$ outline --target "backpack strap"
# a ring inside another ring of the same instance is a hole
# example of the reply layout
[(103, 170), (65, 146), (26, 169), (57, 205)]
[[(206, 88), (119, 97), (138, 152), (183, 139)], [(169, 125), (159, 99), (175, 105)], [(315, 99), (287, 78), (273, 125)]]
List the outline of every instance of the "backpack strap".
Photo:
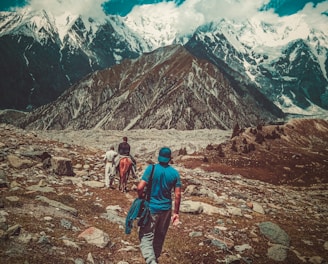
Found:
[(149, 203), (150, 199), (152, 186), (152, 182), (153, 176), (155, 166), (153, 163), (151, 173), (148, 181), (146, 193), (145, 198), (145, 201), (146, 199)]

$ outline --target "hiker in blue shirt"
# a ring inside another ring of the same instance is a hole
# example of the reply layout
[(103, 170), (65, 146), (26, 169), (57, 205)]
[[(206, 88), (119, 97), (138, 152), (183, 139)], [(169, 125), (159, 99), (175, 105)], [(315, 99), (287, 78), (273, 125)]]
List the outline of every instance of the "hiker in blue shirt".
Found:
[[(160, 256), (167, 231), (171, 221), (176, 226), (179, 222), (179, 211), (181, 199), (181, 182), (179, 173), (176, 169), (169, 165), (171, 158), (171, 150), (166, 147), (160, 149), (158, 159), (159, 163), (155, 165), (151, 182), (151, 191), (149, 205), (150, 215), (150, 219), (145, 226), (141, 226), (139, 230), (139, 235), (141, 252), (147, 264), (157, 264), (159, 256)], [(137, 187), (138, 197), (143, 198), (145, 188), (148, 184), (152, 169), (152, 165), (149, 165), (145, 170), (140, 182)], [(174, 210), (172, 215), (172, 192), (174, 189)]]

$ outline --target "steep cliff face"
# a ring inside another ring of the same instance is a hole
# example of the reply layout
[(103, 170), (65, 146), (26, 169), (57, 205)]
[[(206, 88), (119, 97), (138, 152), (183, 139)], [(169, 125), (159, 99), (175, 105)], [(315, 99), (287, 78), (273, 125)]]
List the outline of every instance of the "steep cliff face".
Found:
[[(307, 39), (298, 39), (290, 41), (288, 36), (292, 34), (292, 26), (282, 26), (284, 34), (280, 35), (278, 29), (273, 25), (251, 21), (249, 23), (233, 25), (228, 21), (223, 20), (217, 23), (212, 23), (202, 26), (184, 46), (194, 55), (210, 61), (226, 74), (227, 78), (246, 85), (256, 87), (281, 109), (287, 113), (295, 113), (312, 114), (311, 108), (315, 107), (328, 110), (327, 91), (328, 84), (327, 73), (327, 66), (328, 42), (324, 32), (310, 31)], [(269, 45), (258, 41), (255, 37), (262, 35), (272, 40)], [(295, 25), (296, 29), (302, 25)]]
[[(174, 128), (183, 130), (205, 128), (232, 128), (237, 122), (241, 125), (253, 125), (283, 116), (282, 112), (258, 92), (246, 89), (249, 87), (230, 82), (218, 68), (206, 61), (198, 59), (185, 50), (181, 45), (172, 45), (146, 54), (135, 60), (126, 60), (121, 64), (105, 70), (95, 72), (73, 86), (54, 102), (34, 111), (22, 124), (28, 128), (47, 129), (63, 129), (67, 128), (78, 129), (97, 128), (122, 130), (126, 129), (151, 128), (163, 129)], [(263, 110), (264, 105), (268, 106)]]
[[(270, 64), (270, 73), (268, 77), (272, 80), (271, 85), (277, 88), (275, 94), (278, 100), (281, 104), (285, 103), (282, 97), (287, 96), (296, 105), (303, 109), (307, 108), (314, 104), (328, 110), (328, 90), (327, 92), (328, 83), (320, 67), (319, 61), (314, 55), (308, 44), (304, 40), (299, 40), (289, 44), (284, 50), (281, 57)], [(321, 49), (321, 52), (327, 53), (327, 49)]]

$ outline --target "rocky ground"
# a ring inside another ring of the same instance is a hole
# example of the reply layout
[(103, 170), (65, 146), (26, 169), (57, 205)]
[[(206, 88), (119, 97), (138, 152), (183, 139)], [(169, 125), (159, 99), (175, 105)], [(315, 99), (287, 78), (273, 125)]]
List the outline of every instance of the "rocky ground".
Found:
[(328, 263), (328, 169), (328, 122), (321, 120), (295, 120), (283, 125), (261, 126), (245, 129), (237, 128), (233, 131), (202, 130), (198, 131), (153, 130), (141, 131), (26, 131), (0, 123), (0, 263), (127, 263), (134, 264), (143, 263), (138, 246), (137, 227), (133, 229), (130, 235), (125, 235), (125, 217), (136, 195), (135, 189), (138, 179), (130, 179), (128, 193), (122, 193), (115, 189), (105, 189), (103, 181), (104, 167), (102, 156), (109, 145), (119, 143), (123, 135), (127, 135), (138, 163), (137, 173), (139, 177), (148, 163), (156, 162), (157, 150), (164, 145), (171, 147), (174, 152), (173, 164), (180, 172), (183, 183), (183, 201), (181, 207), (181, 223), (177, 228), (170, 227), (160, 264), (182, 263)]

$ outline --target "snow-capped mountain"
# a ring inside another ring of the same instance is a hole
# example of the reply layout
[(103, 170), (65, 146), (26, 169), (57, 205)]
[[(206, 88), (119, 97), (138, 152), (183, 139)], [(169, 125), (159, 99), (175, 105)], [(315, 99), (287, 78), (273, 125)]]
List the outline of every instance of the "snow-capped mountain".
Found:
[(287, 113), (296, 113), (308, 115), (324, 112), (328, 109), (328, 80), (327, 76), (328, 64), (328, 37), (324, 32), (313, 30), (300, 20), (293, 19), (278, 27), (272, 24), (264, 24), (263, 22), (250, 20), (246, 23), (239, 23), (231, 21), (222, 20), (216, 23), (211, 23), (200, 27), (191, 39), (185, 46), (194, 54), (210, 61), (222, 69), (233, 78), (245, 83), (255, 83), (268, 98)]
[(0, 79), (0, 108), (14, 108), (23, 110), (40, 106), (55, 100), (61, 93), (88, 73), (114, 65), (126, 58), (137, 58), (143, 50), (147, 50), (147, 46), (140, 36), (137, 36), (127, 28), (123, 26), (122, 20), (118, 17), (110, 17), (102, 23), (79, 16), (73, 16), (68, 13), (59, 17), (55, 17), (44, 11), (35, 12), (24, 8), (21, 12), (0, 12), (0, 50), (1, 54)]
[(70, 86), (92, 72), (122, 63), (126, 59), (134, 59), (145, 53), (174, 43), (184, 45), (193, 55), (211, 61), (237, 87), (247, 87), (252, 90), (257, 89), (267, 97), (286, 113), (312, 115), (322, 114), (327, 117), (328, 103), (328, 81), (327, 77), (328, 65), (328, 38), (326, 32), (313, 29), (300, 14), (296, 14), (272, 23), (264, 22), (258, 17), (244, 21), (235, 21), (223, 19), (202, 25), (192, 33), (180, 32), (176, 26), (179, 21), (173, 10), (165, 10), (172, 13), (169, 19), (164, 15), (160, 16), (155, 12), (144, 18), (135, 11), (124, 18), (117, 16), (109, 16), (103, 21), (67, 13), (56, 16), (44, 11), (36, 12), (26, 9), (19, 12), (0, 12), (0, 46), (1, 58), (0, 75), (0, 108), (14, 108), (19, 109), (34, 108), (53, 101)]
[[(149, 45), (152, 49), (154, 49), (165, 46), (170, 45), (175, 42), (178, 37), (181, 36), (181, 32), (179, 32), (179, 28), (177, 25), (179, 21), (179, 15), (173, 3), (171, 5), (167, 5), (163, 9), (161, 5), (155, 5), (151, 7), (147, 6), (141, 6), (136, 9), (127, 16), (124, 20), (125, 25), (144, 39)], [(147, 16), (142, 15), (146, 13), (146, 9), (148, 9)]]

